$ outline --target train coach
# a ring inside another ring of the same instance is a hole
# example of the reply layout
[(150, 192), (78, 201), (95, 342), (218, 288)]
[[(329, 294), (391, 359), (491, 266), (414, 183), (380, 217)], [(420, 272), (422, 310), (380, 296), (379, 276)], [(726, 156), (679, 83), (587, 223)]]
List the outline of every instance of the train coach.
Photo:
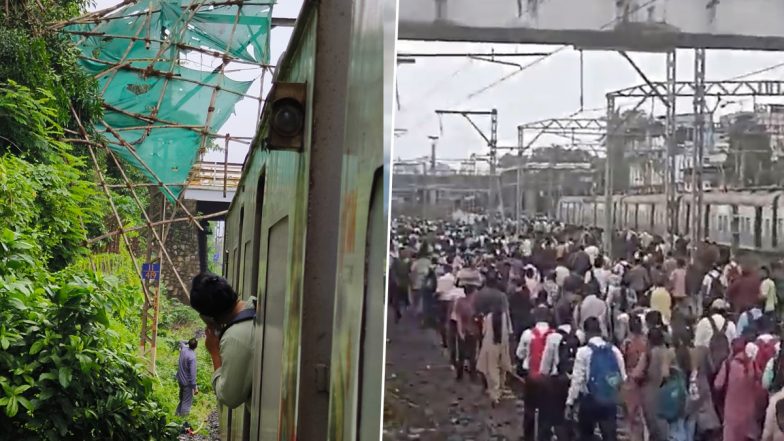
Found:
[[(706, 238), (720, 245), (735, 249), (769, 253), (784, 253), (782, 234), (784, 230), (784, 190), (767, 190), (750, 191), (705, 191), (703, 199), (703, 217), (700, 221)], [(613, 223), (615, 228), (642, 231), (665, 236), (667, 232), (667, 207), (665, 194), (646, 194), (642, 195), (613, 195), (614, 214)], [(604, 228), (604, 196), (565, 196), (559, 200), (557, 213), (559, 221), (573, 225)], [(692, 218), (695, 214), (690, 193), (676, 194), (677, 235), (689, 235), (692, 228)]]
[(287, 49), (278, 63), (272, 89), (267, 97), (256, 136), (244, 164), (242, 178), (226, 219), (224, 274), (243, 298), (257, 297), (253, 363), (248, 368), (253, 378), (251, 404), (221, 411), (221, 439), (258, 441), (310, 439), (340, 440), (379, 438), (382, 408), (385, 280), (388, 213), (387, 193), (388, 179), (384, 171), (385, 132), (383, 103), (391, 102), (384, 78), (384, 67), (393, 68), (394, 54), (385, 52), (381, 39), (389, 37), (383, 25), (389, 11), (376, 1), (305, 1)]

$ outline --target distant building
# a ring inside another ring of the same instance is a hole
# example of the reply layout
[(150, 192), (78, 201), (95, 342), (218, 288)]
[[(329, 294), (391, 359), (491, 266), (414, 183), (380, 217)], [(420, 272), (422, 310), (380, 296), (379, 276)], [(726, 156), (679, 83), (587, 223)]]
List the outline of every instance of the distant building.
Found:
[[(628, 179), (629, 191), (643, 193), (664, 191), (666, 179), (667, 163), (667, 144), (664, 129), (666, 123), (663, 116), (651, 120), (650, 128), (642, 139), (632, 139), (625, 143), (626, 161), (629, 168)], [(676, 118), (675, 182), (678, 189), (688, 191), (691, 187), (691, 175), (693, 166), (694, 130), (695, 114), (678, 114)], [(713, 122), (711, 114), (706, 114), (705, 118), (703, 138), (703, 188), (710, 188), (716, 184), (712, 171), (719, 165), (713, 162), (716, 158), (721, 133)]]

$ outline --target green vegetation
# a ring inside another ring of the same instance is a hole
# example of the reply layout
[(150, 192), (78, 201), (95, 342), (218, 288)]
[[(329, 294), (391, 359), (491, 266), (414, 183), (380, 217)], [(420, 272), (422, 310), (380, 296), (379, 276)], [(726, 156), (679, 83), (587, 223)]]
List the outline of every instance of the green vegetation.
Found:
[[(85, 240), (119, 227), (110, 211), (108, 202), (96, 183), (97, 177), (85, 143), (79, 141), (80, 121), (89, 132), (102, 113), (96, 82), (76, 65), (77, 54), (69, 40), (60, 35), (52, 24), (78, 15), (86, 3), (80, 0), (20, 0), (0, 8), (0, 216), (0, 431), (2, 440), (175, 440), (181, 420), (173, 416), (178, 401), (178, 387), (174, 378), (178, 360), (177, 340), (190, 338), (199, 326), (199, 318), (188, 308), (162, 298), (157, 377), (149, 374), (138, 354), (142, 290), (123, 243), (116, 235), (88, 248)], [(216, 406), (210, 387), (211, 364), (204, 348), (199, 348), (199, 385), (202, 392), (197, 396), (190, 420), (196, 428)], [(112, 191), (124, 227), (142, 224), (142, 212), (126, 190)], [(98, 165), (109, 184), (121, 182), (119, 172), (105, 156), (102, 147), (95, 147)], [(144, 234), (131, 235), (134, 248), (146, 249)], [(146, 206), (150, 194), (140, 191), (141, 205)], [(139, 173), (127, 170), (134, 178)]]

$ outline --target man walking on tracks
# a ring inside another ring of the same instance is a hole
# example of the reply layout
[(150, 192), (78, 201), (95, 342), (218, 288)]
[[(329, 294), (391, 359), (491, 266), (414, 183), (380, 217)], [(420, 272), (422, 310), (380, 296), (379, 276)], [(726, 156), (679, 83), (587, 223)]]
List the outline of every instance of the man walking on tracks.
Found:
[(178, 364), (178, 370), (176, 375), (179, 385), (179, 402), (176, 411), (176, 415), (181, 416), (187, 416), (192, 406), (194, 394), (198, 394), (196, 380), (197, 368), (195, 351), (198, 343), (195, 338), (191, 338), (188, 342), (180, 341), (180, 354)]

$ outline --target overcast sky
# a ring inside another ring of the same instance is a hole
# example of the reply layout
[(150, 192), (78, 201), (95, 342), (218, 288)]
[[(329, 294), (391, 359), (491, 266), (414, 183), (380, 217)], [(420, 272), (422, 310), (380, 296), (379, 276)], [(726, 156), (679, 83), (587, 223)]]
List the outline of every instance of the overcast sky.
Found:
[[(472, 94), (519, 69), (515, 67), (462, 58), (418, 58), (415, 64), (399, 65), (397, 76), (400, 109), (396, 115), (395, 128), (408, 130), (407, 134), (395, 138), (394, 157), (408, 159), (430, 154), (430, 135), (438, 136), (437, 158), (466, 158), (472, 153), (487, 154), (486, 144), (465, 119), (459, 116), (441, 116), (441, 129), (435, 109), (474, 110), (498, 109), (499, 146), (517, 146), (517, 124), (544, 119), (568, 116), (580, 109), (580, 83), (579, 52), (566, 48), (472, 98)], [(585, 51), (584, 56), (584, 107), (588, 109), (600, 107), (600, 111), (586, 112), (585, 116), (604, 116), (605, 94), (610, 91), (643, 83), (630, 64), (616, 52)], [(709, 51), (706, 57), (707, 80), (726, 80), (739, 75), (784, 62), (784, 55), (773, 52)], [(558, 50), (562, 46), (544, 46), (410, 41), (398, 41), (398, 53), (465, 52), (547, 52)], [(663, 81), (665, 77), (665, 56), (661, 54), (639, 54), (629, 54), (652, 81)], [(691, 80), (693, 76), (693, 50), (679, 50), (677, 60), (678, 80)], [(753, 108), (752, 99), (733, 99), (742, 102), (725, 106), (724, 112)], [(754, 79), (781, 79), (784, 75), (784, 67), (750, 77)], [(692, 98), (680, 98), (677, 107), (679, 113), (692, 112)], [(564, 144), (564, 138), (543, 136), (535, 145)], [(476, 117), (477, 124), (489, 133), (490, 117)], [(537, 58), (504, 58), (525, 65)], [(621, 106), (632, 107), (637, 101), (618, 101)], [(769, 98), (758, 98), (757, 103), (778, 102)], [(664, 107), (658, 102), (653, 111), (661, 113)], [(648, 103), (643, 108), (650, 113), (652, 107)]]
[[(246, 99), (239, 102), (234, 113), (218, 133), (242, 137), (251, 137), (255, 134), (257, 125), (258, 101), (251, 99)], [(294, 28), (280, 27), (272, 29), (270, 39), (270, 64), (276, 64), (278, 60), (285, 50)], [(228, 74), (230, 78), (244, 81), (255, 80), (248, 93), (252, 95), (259, 95), (263, 85), (263, 94), (266, 95), (271, 85), (271, 72), (266, 74), (263, 84), (260, 78), (261, 68)], [(283, 0), (273, 8), (273, 17), (296, 18), (304, 0)], [(231, 143), (229, 149), (229, 161), (239, 163), (243, 162), (249, 146), (239, 143)], [(97, 3), (90, 10), (103, 9), (119, 3), (119, 0), (97, 0)], [(223, 162), (225, 155), (221, 152), (213, 152), (207, 154), (205, 159)], [(232, 64), (226, 69), (247, 68), (248, 65)]]

